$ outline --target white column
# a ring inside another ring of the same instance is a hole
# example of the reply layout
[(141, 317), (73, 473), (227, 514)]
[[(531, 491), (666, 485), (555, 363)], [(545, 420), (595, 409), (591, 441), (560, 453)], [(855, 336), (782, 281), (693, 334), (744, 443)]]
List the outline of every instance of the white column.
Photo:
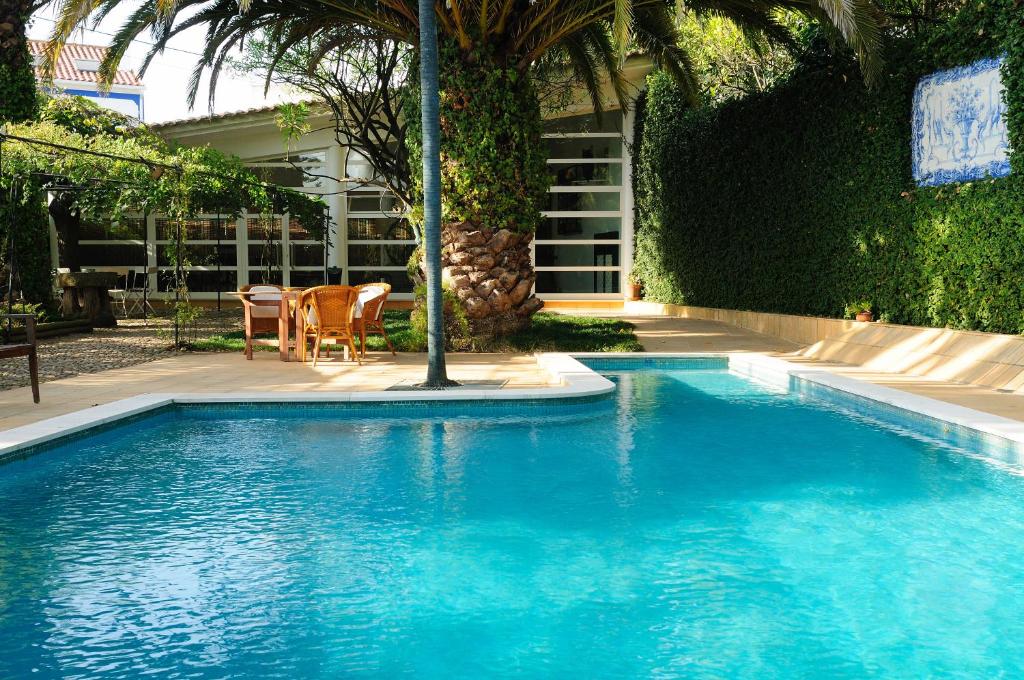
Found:
[(622, 168), (623, 182), (620, 201), (622, 214), (621, 223), (621, 236), (622, 242), (620, 253), (621, 270), (620, 290), (624, 290), (628, 277), (632, 270), (634, 253), (634, 200), (632, 188), (632, 167), (631, 150), (633, 143), (635, 116), (635, 101), (623, 119), (623, 159)]
[[(329, 207), (331, 217), (334, 222), (330, 248), (328, 252), (328, 266), (338, 266), (344, 269), (344, 281), (347, 281), (348, 274), (347, 259), (347, 205), (346, 196), (341, 193), (345, 185), (335, 180), (327, 180), (326, 185), (329, 194), (326, 198), (326, 202)], [(333, 144), (327, 148), (327, 174), (334, 178), (343, 178), (345, 174), (345, 151), (339, 144)]]
[[(59, 258), (58, 237), (54, 220), (47, 210), (49, 245), (49, 250), (51, 262), (51, 267), (55, 272), (60, 266)], [(54, 196), (53, 192), (48, 192), (46, 198), (46, 205), (48, 206), (52, 203)]]
[(237, 277), (237, 286), (240, 288), (249, 283), (248, 246), (247, 219), (244, 214), (236, 220), (236, 255)]
[(287, 213), (282, 213), (280, 218), (282, 231), (281, 240), (281, 257), (282, 285), (286, 287), (291, 285), (290, 277), (291, 269), (291, 250), (290, 227), (290, 215)]
[(159, 294), (158, 284), (159, 278), (157, 259), (156, 230), (156, 215), (149, 213), (146, 217), (146, 222), (144, 227), (146, 236), (146, 255), (148, 288), (155, 297)]

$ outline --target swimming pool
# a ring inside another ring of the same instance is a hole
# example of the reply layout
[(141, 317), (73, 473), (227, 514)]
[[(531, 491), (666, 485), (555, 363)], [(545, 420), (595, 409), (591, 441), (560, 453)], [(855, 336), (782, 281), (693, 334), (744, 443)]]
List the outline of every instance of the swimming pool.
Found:
[(1019, 675), (1024, 669), (1024, 483), (1019, 465), (987, 458), (866, 406), (822, 393), (755, 381), (728, 371), (724, 359), (591, 362), (619, 385), (614, 395), (564, 404), (482, 402), (474, 404), (229, 405), (173, 408), (0, 466), (0, 677), (172, 676), (197, 677), (438, 676), (887, 677)]

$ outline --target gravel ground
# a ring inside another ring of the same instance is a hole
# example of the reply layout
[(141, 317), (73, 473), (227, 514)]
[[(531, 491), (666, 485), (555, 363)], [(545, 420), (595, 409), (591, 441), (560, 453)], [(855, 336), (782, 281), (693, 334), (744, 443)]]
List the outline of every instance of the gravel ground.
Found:
[[(41, 340), (39, 344), (40, 381), (45, 382), (90, 373), (131, 366), (171, 356), (173, 339), (173, 323), (168, 317), (154, 317), (146, 323), (139, 319), (119, 319), (117, 328), (95, 329), (92, 333), (68, 335), (58, 338)], [(242, 310), (206, 311), (197, 323), (199, 338), (242, 328)], [(27, 358), (21, 357), (14, 359), (0, 359), (0, 390), (30, 385)]]

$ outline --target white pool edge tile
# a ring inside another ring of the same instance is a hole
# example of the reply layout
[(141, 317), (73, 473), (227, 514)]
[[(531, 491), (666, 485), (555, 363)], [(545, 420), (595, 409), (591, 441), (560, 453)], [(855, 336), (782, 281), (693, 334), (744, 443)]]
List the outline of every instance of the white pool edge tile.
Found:
[(173, 403), (173, 395), (159, 394), (143, 394), (43, 420), (27, 425), (0, 431), (0, 460), (20, 450), (70, 435), (80, 433), (92, 428), (151, 411)]
[(0, 460), (15, 455), (18, 451), (82, 432), (89, 429), (175, 404), (277, 403), (417, 402), (442, 401), (570, 399), (598, 396), (615, 391), (615, 384), (588, 368), (567, 353), (537, 353), (535, 357), (540, 367), (548, 372), (551, 386), (515, 388), (485, 388), (469, 390), (435, 391), (410, 390), (334, 392), (266, 392), (254, 391), (226, 393), (152, 393), (139, 395), (40, 421), (0, 432)]
[(324, 403), (375, 402), (569, 399), (602, 395), (614, 391), (615, 384), (578, 361), (585, 358), (632, 359), (655, 358), (726, 358), (730, 371), (788, 390), (790, 378), (794, 378), (962, 427), (1024, 446), (1024, 423), (1011, 419), (814, 368), (758, 353), (724, 353), (718, 352), (652, 353), (536, 353), (537, 363), (551, 375), (551, 387), (541, 387), (440, 391), (265, 392), (143, 394), (0, 432), (0, 460), (21, 450), (173, 404), (274, 403)]
[(790, 389), (790, 379), (794, 378), (847, 394), (863, 398), (909, 412), (961, 427), (1024, 447), (1024, 422), (865, 381), (802, 364), (795, 364), (779, 357), (753, 352), (722, 353), (706, 352), (675, 353), (671, 352), (639, 353), (575, 353), (571, 356), (582, 358), (727, 358), (730, 371), (786, 390)]
[(804, 364), (798, 365), (776, 357), (761, 355), (745, 354), (730, 356), (730, 369), (741, 373), (750, 372), (754, 377), (763, 379), (766, 374), (783, 374), (837, 391), (849, 394), (937, 420), (966, 428), (982, 434), (992, 436), (1024, 446), (1024, 422), (931, 398), (810, 367)]

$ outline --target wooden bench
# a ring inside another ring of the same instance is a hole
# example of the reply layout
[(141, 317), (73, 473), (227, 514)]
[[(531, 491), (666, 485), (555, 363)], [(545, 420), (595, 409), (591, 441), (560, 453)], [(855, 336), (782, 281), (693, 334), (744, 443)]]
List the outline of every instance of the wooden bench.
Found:
[(22, 343), (10, 344), (0, 344), (0, 359), (24, 356), (28, 357), (33, 400), (36, 404), (40, 402), (36, 337), (36, 320), (33, 314), (0, 314), (0, 320), (9, 319), (22, 320), (25, 324), (26, 341)]

